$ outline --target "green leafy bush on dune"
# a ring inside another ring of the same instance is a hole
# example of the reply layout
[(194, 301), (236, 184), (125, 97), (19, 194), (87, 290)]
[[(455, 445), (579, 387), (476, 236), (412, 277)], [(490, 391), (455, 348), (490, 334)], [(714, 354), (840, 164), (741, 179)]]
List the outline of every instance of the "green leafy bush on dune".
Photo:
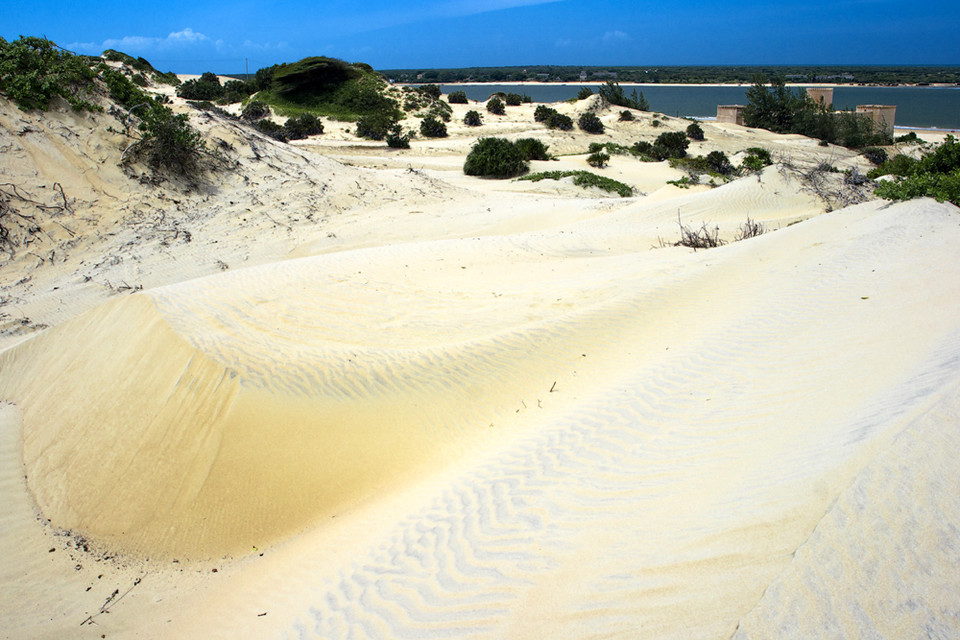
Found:
[(948, 201), (960, 207), (960, 143), (952, 135), (948, 135), (944, 142), (918, 159), (899, 154), (870, 171), (867, 175), (870, 179), (886, 175), (895, 177), (878, 185), (875, 191), (876, 195), (889, 200), (907, 200), (919, 197), (931, 197), (941, 202)]
[(532, 174), (517, 179), (522, 180), (528, 180), (536, 182), (546, 179), (559, 180), (572, 176), (574, 185), (584, 188), (595, 187), (609, 192), (616, 193), (622, 197), (629, 197), (634, 195), (634, 191), (630, 186), (618, 181), (586, 171), (552, 171)]
[(53, 42), (45, 38), (23, 37), (9, 43), (0, 37), (0, 93), (17, 104), (23, 110), (47, 110), (55, 98), (62, 98), (76, 111), (96, 111), (101, 109), (90, 100), (96, 71), (92, 69), (87, 59), (62, 50)]
[(481, 138), (472, 148), (466, 159), (464, 166), (464, 174), (475, 176), (497, 178), (509, 178), (521, 175), (529, 170), (529, 166), (520, 149), (513, 143), (508, 140), (500, 138)]

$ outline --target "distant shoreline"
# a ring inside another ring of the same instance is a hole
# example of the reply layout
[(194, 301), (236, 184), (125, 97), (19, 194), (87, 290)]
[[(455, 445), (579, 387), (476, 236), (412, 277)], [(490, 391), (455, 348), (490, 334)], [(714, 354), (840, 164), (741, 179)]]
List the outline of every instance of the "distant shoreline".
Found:
[[(605, 82), (594, 81), (574, 82), (504, 81), (493, 81), (485, 82), (475, 81), (473, 82), (395, 82), (396, 86), (418, 86), (426, 84), (434, 84), (446, 86), (477, 86), (492, 85), (515, 86), (603, 86)], [(882, 84), (820, 83), (786, 83), (785, 86), (801, 88), (812, 87), (839, 88), (960, 88), (960, 85), (951, 83), (921, 84), (898, 84), (894, 85)], [(645, 87), (750, 87), (754, 83), (649, 83), (623, 82), (622, 85)]]

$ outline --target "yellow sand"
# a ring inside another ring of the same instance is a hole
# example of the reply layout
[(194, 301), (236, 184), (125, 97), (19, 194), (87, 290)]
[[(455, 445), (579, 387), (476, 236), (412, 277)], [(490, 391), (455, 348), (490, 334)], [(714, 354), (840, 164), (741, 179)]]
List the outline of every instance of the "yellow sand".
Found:
[[(45, 212), (43, 238), (6, 261), (0, 271), (5, 318), (0, 355), (0, 518), (2, 637), (627, 638), (907, 637), (959, 633), (955, 605), (960, 493), (952, 454), (960, 437), (960, 257), (957, 207), (924, 200), (892, 205), (876, 201), (831, 212), (789, 172), (773, 167), (720, 187), (685, 190), (665, 184), (681, 172), (617, 156), (604, 171), (646, 194), (624, 200), (563, 183), (484, 181), (462, 175), (462, 159), (476, 135), (539, 136), (564, 157), (536, 168), (587, 168), (582, 152), (595, 136), (550, 133), (532, 122), (532, 105), (487, 118), (481, 132), (452, 124), (449, 140), (417, 140), (408, 152), (358, 142), (331, 122), (324, 136), (293, 146), (274, 143), (232, 124), (194, 116), (208, 136), (231, 144), (240, 164), (196, 190), (144, 183), (117, 170), (107, 116), (27, 115), (0, 101), (4, 175), (38, 202), (57, 202), (51, 181), (62, 185), (69, 210)], [(703, 124), (708, 138), (693, 153), (765, 146), (791, 162), (866, 167), (848, 151), (730, 125)], [(715, 227), (729, 240), (748, 216), (771, 229), (761, 237), (705, 251), (671, 247), (682, 223)], [(649, 139), (686, 121), (618, 123), (610, 109), (605, 140)], [(574, 115), (582, 105), (556, 105)]]

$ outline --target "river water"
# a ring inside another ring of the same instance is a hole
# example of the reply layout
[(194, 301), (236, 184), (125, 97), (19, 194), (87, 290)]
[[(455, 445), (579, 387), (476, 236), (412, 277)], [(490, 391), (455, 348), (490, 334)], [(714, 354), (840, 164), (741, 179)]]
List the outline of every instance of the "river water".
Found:
[[(849, 109), (866, 104), (897, 105), (895, 126), (900, 127), (930, 128), (960, 130), (960, 87), (842, 87), (834, 87), (834, 108)], [(750, 86), (669, 86), (621, 84), (628, 97), (634, 89), (647, 99), (652, 111), (669, 115), (702, 118), (716, 117), (716, 105), (746, 104), (746, 92)], [(504, 84), (479, 84), (440, 85), (444, 94), (454, 90), (463, 90), (471, 100), (486, 100), (492, 94), (500, 91), (529, 95), (535, 102), (550, 103), (575, 98), (581, 87), (587, 86), (596, 91), (598, 85), (588, 83), (546, 84), (505, 85)]]

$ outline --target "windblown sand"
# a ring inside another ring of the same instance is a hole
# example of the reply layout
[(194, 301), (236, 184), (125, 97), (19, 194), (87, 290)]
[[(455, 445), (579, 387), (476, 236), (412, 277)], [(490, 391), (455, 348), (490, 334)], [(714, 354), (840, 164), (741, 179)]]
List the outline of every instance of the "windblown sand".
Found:
[[(462, 175), (462, 160), (478, 136), (541, 137), (560, 158), (532, 169), (584, 169), (588, 142), (650, 140), (687, 122), (649, 114), (618, 124), (616, 109), (603, 113), (607, 136), (550, 132), (533, 122), (531, 105), (489, 117), (480, 131), (457, 125), (467, 107), (457, 107), (447, 140), (416, 140), (407, 152), (357, 140), (338, 122), (310, 141), (283, 146), (232, 122), (194, 113), (194, 121), (236, 164), (193, 187), (128, 175), (116, 164), (123, 136), (106, 132), (107, 115), (24, 114), (0, 100), (0, 156), (10, 205), (35, 218), (42, 232), (0, 265), (0, 470), (0, 609), (6, 638), (765, 638), (954, 637), (960, 634), (960, 470), (960, 210), (931, 200), (832, 207), (782, 165), (716, 188), (668, 186), (681, 171), (616, 155), (603, 173), (637, 188), (637, 197), (622, 199), (562, 182), (488, 181)], [(731, 125), (703, 124), (707, 137), (691, 153), (765, 146), (784, 164), (867, 168), (851, 151)], [(767, 224), (763, 236), (699, 252), (676, 246), (678, 221), (708, 226), (730, 241), (747, 217)]]

